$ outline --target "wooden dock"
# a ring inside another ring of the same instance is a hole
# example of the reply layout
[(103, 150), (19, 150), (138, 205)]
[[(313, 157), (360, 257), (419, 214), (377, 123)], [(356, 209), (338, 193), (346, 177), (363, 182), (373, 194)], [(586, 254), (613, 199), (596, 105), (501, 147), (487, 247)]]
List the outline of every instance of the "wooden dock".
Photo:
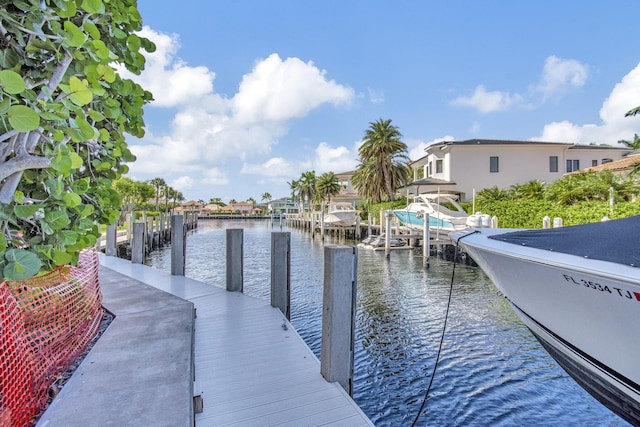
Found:
[(176, 276), (139, 264), (135, 264), (123, 259), (101, 255), (100, 261), (103, 266), (193, 303), (196, 309), (194, 356), (195, 371), (194, 394), (202, 397), (203, 411), (195, 414), (195, 423), (198, 427), (217, 426), (251, 426), (264, 425), (293, 426), (373, 426), (371, 422), (338, 383), (329, 383), (320, 375), (320, 362), (277, 308), (272, 308), (268, 302), (180, 276)]

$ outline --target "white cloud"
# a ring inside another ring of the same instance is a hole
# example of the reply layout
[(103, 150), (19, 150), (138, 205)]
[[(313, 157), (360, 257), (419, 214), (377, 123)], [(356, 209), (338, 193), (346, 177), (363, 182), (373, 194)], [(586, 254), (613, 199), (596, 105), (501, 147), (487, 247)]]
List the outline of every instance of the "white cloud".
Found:
[(539, 140), (580, 143), (600, 143), (613, 144), (622, 139), (630, 140), (638, 131), (640, 124), (640, 117), (625, 117), (625, 113), (640, 104), (640, 63), (617, 84), (616, 84), (608, 98), (604, 101), (600, 111), (601, 124), (574, 124), (567, 121), (554, 122), (545, 126), (542, 135), (533, 139)]
[[(140, 76), (128, 75), (153, 93), (155, 100), (151, 105), (173, 107), (176, 111), (169, 125), (169, 131), (157, 134), (149, 123), (144, 140), (130, 141), (130, 149), (139, 159), (130, 165), (131, 173), (158, 176), (189, 174), (197, 182), (209, 184), (227, 184), (229, 179), (220, 168), (232, 169), (231, 160), (245, 161), (269, 154), (274, 144), (288, 133), (288, 125), (291, 120), (305, 116), (320, 105), (348, 106), (355, 97), (353, 89), (328, 79), (325, 70), (318, 69), (311, 61), (305, 62), (297, 58), (281, 59), (276, 53), (256, 62), (253, 70), (243, 76), (237, 93), (230, 98), (213, 92), (215, 73), (202, 66), (193, 67), (178, 58), (179, 36), (162, 34), (145, 27), (140, 34), (152, 40), (157, 46), (156, 52), (147, 55), (147, 66)], [(276, 166), (257, 168), (268, 176)]]
[[(586, 82), (588, 75), (588, 66), (572, 59), (564, 59), (553, 56), (548, 56), (545, 61), (540, 81), (527, 91), (526, 95), (495, 90), (490, 92), (484, 85), (478, 85), (471, 96), (460, 96), (451, 101), (451, 105), (457, 106), (470, 107), (481, 113), (489, 113), (507, 110), (514, 107), (522, 107), (540, 105), (550, 97), (562, 94), (569, 88), (582, 87)], [(536, 101), (542, 94), (542, 102)]]
[(297, 169), (290, 162), (280, 157), (274, 157), (261, 164), (252, 164), (244, 163), (240, 172), (244, 174), (261, 175), (271, 177), (286, 177), (295, 175)]
[(297, 58), (288, 58), (284, 61), (275, 53), (259, 62), (251, 72), (243, 77), (238, 93), (233, 98), (232, 102), (235, 119), (242, 123), (252, 123), (264, 120), (273, 121), (282, 121), (305, 116), (312, 110), (322, 104), (329, 103), (336, 105), (350, 103), (355, 96), (353, 89), (338, 84), (333, 80), (328, 81), (325, 77), (326, 71), (320, 70), (310, 61), (306, 63)]
[(147, 90), (153, 93), (154, 99), (150, 106), (171, 107), (192, 102), (194, 98), (198, 98), (212, 92), (215, 74), (203, 66), (191, 67), (175, 56), (180, 47), (179, 38), (176, 34), (168, 35), (156, 32), (146, 26), (137, 34), (153, 41), (156, 46), (156, 51), (151, 53), (145, 53), (145, 71), (139, 76), (131, 74), (122, 67), (118, 70), (120, 74), (139, 83)]
[(332, 172), (339, 173), (354, 170), (358, 163), (358, 155), (356, 145), (352, 149), (342, 146), (336, 147), (332, 147), (325, 142), (321, 142), (315, 149), (315, 157), (313, 161), (314, 169), (318, 175), (327, 172)]
[(169, 184), (171, 187), (181, 192), (185, 192), (185, 191), (190, 189), (193, 187), (194, 181), (191, 177), (187, 176), (181, 176), (176, 179), (171, 181)]
[[(343, 146), (333, 147), (323, 141), (315, 148), (313, 159), (292, 162), (280, 157), (274, 157), (260, 164), (256, 164), (244, 163), (241, 170), (241, 174), (261, 175), (269, 178), (279, 178), (280, 183), (283, 179), (288, 180), (296, 179), (304, 172), (314, 170), (317, 176), (323, 173), (328, 172), (340, 173), (352, 170), (356, 167), (358, 162), (357, 143), (350, 149)], [(269, 180), (274, 183), (273, 179)]]
[(441, 138), (437, 138), (432, 140), (428, 142), (424, 142), (420, 140), (412, 141), (408, 140), (406, 142), (409, 148), (409, 158), (413, 161), (420, 159), (426, 155), (425, 149), (429, 146), (433, 144), (445, 141), (453, 141), (456, 139), (452, 136), (447, 135), (447, 136)]
[(471, 96), (467, 97), (462, 96), (455, 99), (451, 102), (452, 105), (457, 106), (464, 106), (471, 107), (482, 113), (487, 113), (505, 110), (516, 104), (522, 103), (523, 99), (521, 95), (517, 94), (510, 94), (505, 92), (495, 91), (487, 91), (483, 85), (478, 85)]
[(385, 97), (384, 92), (372, 89), (373, 88), (367, 88), (368, 95), (369, 97), (369, 101), (373, 104), (380, 104), (384, 103), (385, 99)]
[(229, 178), (223, 171), (218, 168), (213, 167), (208, 169), (204, 171), (203, 176), (200, 182), (204, 184), (213, 185), (225, 185), (230, 182)]
[(576, 60), (567, 60), (553, 56), (549, 56), (545, 61), (541, 80), (537, 87), (538, 91), (542, 92), (545, 99), (551, 96), (562, 92), (569, 87), (582, 87), (586, 82), (588, 75), (588, 67)]

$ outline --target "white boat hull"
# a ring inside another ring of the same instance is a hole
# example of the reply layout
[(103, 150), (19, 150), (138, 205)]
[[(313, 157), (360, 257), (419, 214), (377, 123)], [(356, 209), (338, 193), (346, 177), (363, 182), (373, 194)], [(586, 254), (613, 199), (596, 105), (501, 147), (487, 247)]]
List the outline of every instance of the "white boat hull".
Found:
[(330, 226), (348, 227), (356, 225), (359, 221), (360, 212), (349, 203), (339, 202), (329, 204), (328, 212), (324, 214), (323, 221), (325, 225)]
[(522, 246), (488, 239), (484, 233), (496, 233), (496, 230), (484, 230), (467, 236), (462, 233), (453, 233), (452, 237), (486, 273), (511, 304), (519, 316), (549, 352), (574, 379), (602, 403), (634, 425), (640, 425), (640, 270), (634, 267)]
[(332, 226), (340, 226), (345, 227), (349, 226), (353, 226), (358, 222), (356, 222), (359, 215), (358, 211), (351, 212), (343, 211), (344, 212), (329, 213), (324, 215), (324, 221), (325, 225)]

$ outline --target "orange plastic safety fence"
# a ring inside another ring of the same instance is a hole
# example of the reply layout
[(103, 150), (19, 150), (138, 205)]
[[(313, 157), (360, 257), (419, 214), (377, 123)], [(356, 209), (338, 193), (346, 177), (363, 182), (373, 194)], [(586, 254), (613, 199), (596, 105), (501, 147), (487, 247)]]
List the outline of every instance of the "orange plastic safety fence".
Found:
[(49, 389), (55, 380), (75, 361), (95, 335), (102, 319), (101, 296), (98, 278), (99, 261), (95, 249), (82, 251), (77, 267), (61, 267), (45, 275), (19, 282), (0, 283), (0, 426), (27, 426), (42, 410), (47, 401)]

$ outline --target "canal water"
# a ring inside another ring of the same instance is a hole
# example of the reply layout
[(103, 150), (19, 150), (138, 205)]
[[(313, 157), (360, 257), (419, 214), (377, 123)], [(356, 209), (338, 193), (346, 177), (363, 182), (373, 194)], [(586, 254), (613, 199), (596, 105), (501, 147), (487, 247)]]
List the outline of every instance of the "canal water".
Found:
[[(357, 306), (354, 388), (354, 399), (377, 426), (411, 426), (419, 411), (431, 378), (440, 342), (450, 290), (451, 302), (440, 358), (428, 398), (416, 426), (625, 426), (629, 425), (600, 404), (572, 380), (542, 348), (480, 269), (432, 258), (429, 269), (424, 269), (421, 255), (412, 251), (392, 251), (388, 260), (382, 253), (363, 249), (358, 251)], [(244, 229), (244, 293), (270, 301), (270, 244), (272, 231), (291, 231), (291, 322), (315, 354), (320, 357), (323, 275), (323, 245), (305, 232), (275, 225), (272, 229), (268, 220), (200, 220), (198, 229), (187, 237), (186, 276), (224, 288), (226, 281), (226, 228)], [(165, 248), (151, 254), (145, 262), (155, 268), (170, 272), (170, 248)], [(355, 244), (355, 242), (326, 239), (324, 244)]]

